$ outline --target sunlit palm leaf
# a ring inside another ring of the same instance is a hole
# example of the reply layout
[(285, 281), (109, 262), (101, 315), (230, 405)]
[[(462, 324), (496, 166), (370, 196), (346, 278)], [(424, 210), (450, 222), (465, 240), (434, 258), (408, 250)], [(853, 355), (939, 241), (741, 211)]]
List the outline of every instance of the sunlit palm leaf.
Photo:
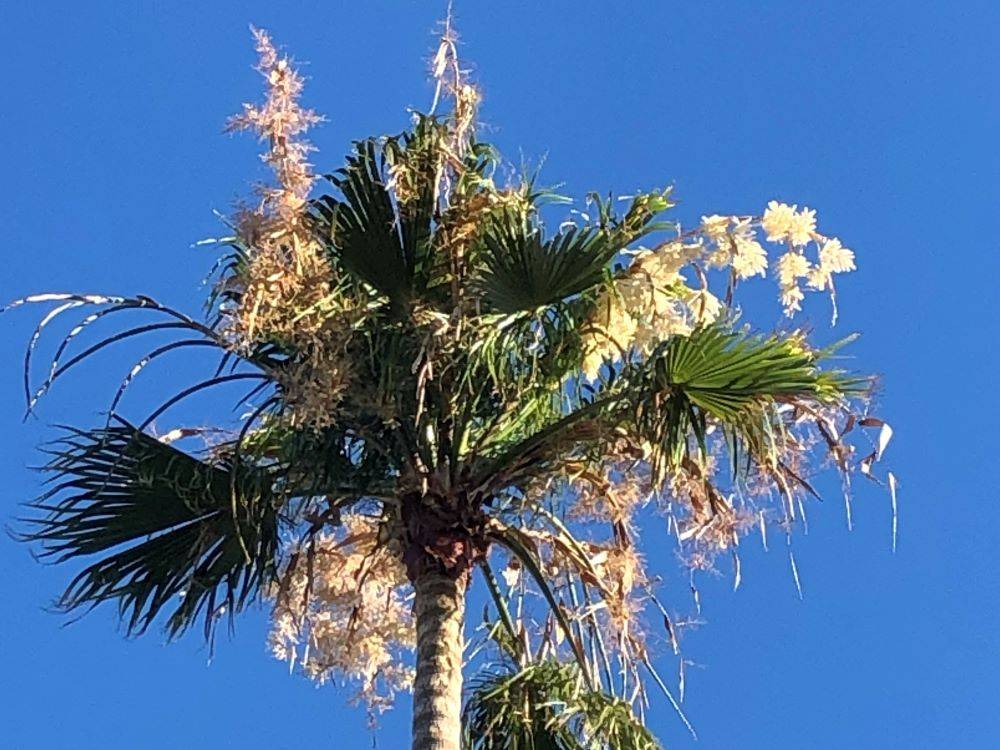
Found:
[(541, 387), (551, 392), (568, 376), (577, 370), (583, 357), (584, 339), (583, 329), (593, 308), (592, 300), (578, 298), (560, 302), (538, 309), (532, 314), (512, 314), (504, 316), (486, 329), (470, 355), (467, 379), (481, 376), (481, 367), (503, 393), (522, 395), (527, 387)]
[[(485, 297), (498, 312), (509, 313), (531, 310), (561, 301), (592, 288), (600, 282), (611, 261), (631, 243), (651, 233), (670, 227), (668, 223), (655, 221), (657, 216), (672, 205), (668, 190), (635, 195), (624, 217), (616, 217), (609, 201), (604, 203), (597, 194), (589, 196), (598, 213), (598, 224), (580, 226), (568, 225), (550, 239), (545, 239), (535, 213), (517, 208), (507, 208), (494, 213), (483, 231), (481, 254), (484, 267), (479, 283)], [(537, 193), (538, 199), (544, 199), (545, 193)]]
[(797, 336), (756, 336), (745, 330), (735, 331), (724, 325), (714, 325), (696, 330), (690, 337), (676, 337), (665, 344), (639, 370), (640, 395), (636, 401), (635, 421), (637, 432), (654, 446), (663, 461), (676, 465), (686, 451), (690, 436), (704, 449), (708, 427), (712, 423), (719, 425), (727, 434), (733, 446), (743, 445), (759, 458), (768, 450), (768, 433), (780, 423), (776, 409), (783, 404), (832, 404), (862, 393), (870, 386), (869, 381), (852, 377), (838, 371), (820, 369), (824, 353), (805, 348)]
[(173, 607), (165, 625), (172, 636), (181, 633), (203, 614), (207, 633), (222, 612), (235, 613), (253, 598), (270, 577), (277, 544), (277, 511), (267, 475), (248, 467), (201, 461), (124, 423), (89, 432), (72, 430), (50, 450), (53, 457), (45, 469), (53, 474), (53, 488), (31, 506), (49, 515), (28, 521), (38, 527), (24, 538), (43, 544), (43, 554), (59, 562), (103, 554), (74, 578), (57, 603), (63, 609), (89, 608), (105, 601), (116, 601), (127, 632), (143, 632), (164, 610)]
[(490, 477), (519, 481), (546, 471), (549, 463), (581, 445), (592, 445), (620, 428), (654, 446), (659, 473), (680, 463), (692, 439), (704, 448), (710, 423), (722, 427), (734, 449), (745, 448), (760, 458), (769, 448), (769, 430), (780, 422), (777, 410), (782, 404), (811, 403), (819, 406), (864, 393), (870, 386), (870, 381), (819, 367), (826, 353), (805, 349), (797, 337), (759, 336), (721, 324), (700, 328), (687, 337), (674, 337), (645, 362), (629, 365), (593, 400), (512, 445), (500, 455), (482, 464), (483, 483)]

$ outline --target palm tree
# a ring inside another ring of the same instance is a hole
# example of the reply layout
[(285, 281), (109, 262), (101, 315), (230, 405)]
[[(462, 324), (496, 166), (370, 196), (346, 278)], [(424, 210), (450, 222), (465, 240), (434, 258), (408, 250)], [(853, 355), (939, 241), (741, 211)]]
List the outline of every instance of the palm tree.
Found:
[[(465, 722), (466, 745), (474, 748), (655, 747), (641, 723), (649, 680), (663, 687), (638, 624), (642, 605), (654, 607), (676, 645), (676, 632), (637, 553), (637, 513), (660, 502), (693, 567), (705, 566), (757, 522), (790, 525), (799, 515), (811, 465), (826, 452), (845, 475), (856, 463), (846, 433), (882, 424), (862, 411), (871, 381), (825, 366), (837, 348), (815, 349), (800, 330), (763, 335), (739, 323), (733, 291), (768, 264), (758, 229), (785, 248), (777, 266), (783, 301), (791, 313), (803, 298), (799, 283), (832, 291), (833, 274), (854, 268), (851, 252), (815, 231), (814, 213), (775, 203), (760, 217), (713, 216), (686, 234), (660, 219), (671, 206), (668, 190), (639, 193), (618, 213), (615, 201), (591, 194), (586, 214), (547, 234), (542, 217), (563, 199), (528, 178), (500, 185), (497, 152), (475, 134), (476, 91), (459, 66), (449, 24), (434, 62), (436, 104), (400, 135), (360, 140), (317, 198), (302, 133), (319, 118), (298, 104), (302, 81), (263, 32), (255, 32), (270, 96), (232, 121), (266, 138), (275, 184), (235, 218), (204, 323), (146, 297), (50, 294), (19, 301), (57, 304), (32, 337), (26, 373), (43, 328), (65, 310), (94, 309), (58, 346), (43, 384), (26, 392), (30, 408), (67, 370), (109, 346), (151, 332), (174, 331), (181, 337), (148, 353), (118, 388), (105, 425), (67, 431), (49, 448), (51, 481), (24, 536), (59, 561), (88, 558), (58, 602), (67, 611), (116, 602), (127, 632), (143, 632), (162, 616), (172, 637), (201, 621), (206, 632), (262, 597), (275, 606), (273, 646), (315, 678), (346, 674), (375, 708), (412, 681), (414, 750), (452, 750), (461, 746), (466, 591), (480, 575), (493, 605), (483, 640), (499, 655), (475, 683)], [(217, 347), (221, 360), (213, 376), (180, 390), (138, 424), (119, 416), (119, 402), (141, 369), (180, 349)], [(155, 435), (152, 427), (181, 399), (234, 381), (252, 386), (240, 425), (202, 450), (183, 450), (201, 431), (181, 428)], [(153, 315), (66, 358), (68, 347), (95, 321), (128, 313)], [(417, 653), (412, 671), (398, 657), (410, 646)], [(721, 276), (727, 293), (709, 291)], [(868, 475), (875, 453), (859, 463)]]

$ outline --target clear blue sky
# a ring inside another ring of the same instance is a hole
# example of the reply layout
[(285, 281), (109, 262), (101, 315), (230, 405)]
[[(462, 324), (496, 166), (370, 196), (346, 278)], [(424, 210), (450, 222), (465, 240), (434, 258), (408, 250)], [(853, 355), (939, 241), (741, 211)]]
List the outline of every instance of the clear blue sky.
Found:
[[(744, 586), (733, 594), (728, 578), (704, 582), (705, 626), (685, 641), (687, 656), (704, 667), (690, 670), (686, 709), (702, 738), (696, 746), (662, 702), (651, 722), (671, 748), (985, 748), (1000, 744), (1000, 589), (994, 539), (1000, 520), (995, 494), (998, 349), (996, 345), (1000, 126), (1000, 10), (995, 2), (478, 2), (457, 0), (460, 28), (486, 94), (485, 116), (495, 139), (514, 159), (547, 157), (544, 175), (574, 193), (676, 184), (677, 217), (690, 224), (703, 213), (752, 213), (774, 197), (819, 208), (820, 226), (856, 250), (861, 270), (840, 283), (841, 332), (864, 331), (852, 350), (859, 366), (885, 376), (880, 411), (897, 430), (887, 457), (902, 480), (900, 550), (891, 556), (888, 499), (874, 488), (861, 487), (851, 534), (831, 483), (828, 502), (812, 507), (810, 535), (795, 542), (806, 597), (797, 599), (781, 548), (764, 554), (752, 538), (744, 554)], [(220, 135), (225, 117), (259, 92), (247, 24), (261, 24), (308, 66), (307, 101), (330, 118), (315, 135), (320, 168), (337, 167), (350, 139), (402, 128), (406, 108), (430, 101), (423, 67), (442, 2), (253, 2), (8, 2), (0, 12), (4, 228), (0, 299), (40, 290), (143, 292), (197, 312), (212, 254), (190, 243), (220, 231), (211, 210), (228, 211), (248, 180), (262, 176), (251, 140)], [(121, 639), (106, 608), (69, 627), (42, 609), (66, 581), (69, 570), (37, 566), (23, 546), (0, 537), (3, 601), (0, 630), (0, 744), (13, 749), (371, 747), (363, 714), (345, 706), (343, 694), (292, 676), (264, 650), (264, 613), (244, 616), (232, 641), (221, 637), (213, 663), (195, 636), (169, 646), (157, 632), (132, 642)], [(38, 310), (0, 318), (0, 469), (6, 522), (38, 489), (36, 446), (52, 422), (92, 424), (130, 364), (129, 351), (89, 367), (41, 406), (40, 418), (21, 426), (20, 361)], [(182, 359), (145, 377), (125, 412), (138, 416), (167, 377), (188, 378), (200, 364)], [(410, 719), (406, 703), (383, 720), (378, 747), (403, 747)], [(669, 551), (651, 557), (670, 577), (666, 598), (687, 606)], [(177, 421), (221, 413), (225, 404), (209, 401), (178, 411)], [(817, 299), (806, 312), (826, 337), (827, 307)]]

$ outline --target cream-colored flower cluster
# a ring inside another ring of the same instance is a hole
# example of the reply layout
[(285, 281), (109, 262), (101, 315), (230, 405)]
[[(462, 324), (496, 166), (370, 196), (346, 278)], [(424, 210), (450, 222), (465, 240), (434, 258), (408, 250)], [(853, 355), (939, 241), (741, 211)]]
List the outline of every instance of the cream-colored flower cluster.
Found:
[(658, 343), (674, 335), (687, 336), (697, 325), (712, 322), (722, 313), (722, 303), (705, 287), (695, 289), (688, 286), (680, 269), (704, 255), (704, 245), (677, 241), (655, 251), (643, 249), (635, 253), (627, 271), (616, 279), (599, 297), (594, 315), (589, 323), (583, 371), (590, 380), (596, 378), (602, 364), (607, 360), (619, 360), (634, 350), (643, 355), (649, 354)]
[[(835, 238), (828, 238), (816, 231), (816, 211), (772, 200), (761, 217), (713, 215), (703, 217), (700, 227), (654, 249), (641, 249), (631, 253), (631, 263), (599, 296), (587, 333), (583, 373), (590, 381), (596, 378), (604, 361), (618, 361), (632, 353), (644, 357), (661, 342), (673, 336), (687, 336), (698, 325), (716, 320), (724, 313), (722, 299), (710, 290), (707, 273), (713, 270), (729, 270), (729, 284), (725, 298), (730, 301), (736, 284), (758, 276), (764, 277), (769, 266), (768, 251), (757, 236), (760, 228), (768, 242), (784, 244), (787, 248), (774, 265), (783, 310), (789, 317), (799, 310), (804, 296), (801, 281), (812, 290), (834, 292), (833, 275), (855, 270), (854, 254)], [(682, 272), (687, 266), (699, 282), (692, 287)], [(817, 261), (811, 262), (805, 253), (811, 243), (817, 248)]]
[(731, 268), (737, 280), (744, 280), (756, 276), (764, 276), (768, 266), (767, 253), (756, 237), (751, 218), (714, 215), (702, 218), (701, 230), (706, 239), (712, 244), (712, 249), (708, 256), (708, 267), (720, 269)]
[(812, 239), (816, 229), (815, 211), (806, 207), (799, 211), (797, 205), (789, 205), (772, 200), (765, 211), (761, 220), (761, 226), (765, 232), (769, 242), (786, 242), (795, 247), (801, 247), (807, 245)]
[(245, 268), (237, 275), (226, 280), (228, 290), (238, 292), (240, 302), (237, 309), (231, 311), (226, 332), (233, 338), (233, 344), (251, 344), (259, 341), (275, 339), (292, 343), (303, 343), (303, 339), (313, 337), (325, 326), (329, 311), (324, 303), (331, 295), (332, 270), (320, 249), (313, 244), (301, 243), (296, 251), (286, 246), (289, 241), (295, 243), (298, 238), (286, 236), (257, 238)]
[[(806, 208), (799, 210), (797, 206), (771, 201), (761, 219), (761, 226), (766, 233), (768, 241), (787, 244), (788, 249), (775, 266), (784, 312), (790, 317), (800, 310), (804, 295), (799, 281), (805, 279), (809, 288), (820, 291), (834, 292), (833, 275), (855, 270), (854, 253), (843, 246), (838, 239), (826, 237), (816, 231), (816, 211)], [(804, 252), (810, 243), (816, 244), (818, 257), (816, 263), (811, 263)]]
[(307, 543), (283, 572), (276, 588), (270, 640), (273, 655), (299, 667), (309, 677), (320, 683), (331, 681), (345, 683), (357, 689), (354, 699), (379, 712), (391, 706), (397, 692), (410, 688), (413, 670), (402, 662), (402, 654), (414, 647), (415, 637), (411, 604), (406, 593), (408, 585), (403, 565), (385, 546), (377, 544), (377, 531), (373, 522), (359, 516), (346, 517), (343, 534), (317, 536), (310, 552)]

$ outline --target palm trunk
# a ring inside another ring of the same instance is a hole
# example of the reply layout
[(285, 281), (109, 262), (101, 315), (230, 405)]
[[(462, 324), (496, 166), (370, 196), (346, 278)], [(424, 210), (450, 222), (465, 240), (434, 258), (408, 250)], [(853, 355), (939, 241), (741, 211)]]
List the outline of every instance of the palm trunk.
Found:
[(416, 674), (413, 692), (413, 750), (459, 750), (461, 742), (461, 722), (463, 639), (463, 628), (467, 575), (461, 574), (457, 579), (431, 569), (418, 574), (414, 583), (417, 639), (417, 653)]

